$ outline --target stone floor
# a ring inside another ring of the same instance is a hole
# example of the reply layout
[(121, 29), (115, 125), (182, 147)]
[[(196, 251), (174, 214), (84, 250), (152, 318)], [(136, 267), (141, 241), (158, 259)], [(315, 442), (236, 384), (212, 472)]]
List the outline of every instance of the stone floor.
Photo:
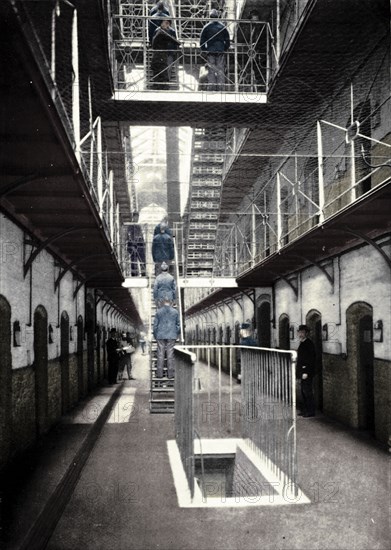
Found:
[[(297, 418), (297, 440), (300, 487), (311, 500), (310, 504), (245, 508), (179, 508), (167, 452), (167, 440), (174, 439), (174, 416), (169, 414), (149, 414), (149, 357), (136, 353), (134, 371), (135, 381), (124, 381), (122, 385), (102, 388), (63, 420), (62, 424), (48, 434), (36, 449), (17, 462), (2, 494), (2, 527), (4, 547), (11, 549), (48, 547), (53, 550), (105, 549), (170, 550), (207, 550), (328, 549), (369, 550), (390, 548), (390, 455), (367, 434), (351, 430), (321, 415), (310, 419)], [(72, 475), (72, 468), (80, 459), (79, 451), (107, 402), (111, 408), (79, 473)], [(220, 431), (232, 435), (232, 426), (227, 425)], [(43, 539), (33, 536), (40, 528)], [(240, 393), (240, 386), (235, 386), (234, 397)], [(45, 529), (47, 540), (39, 546), (36, 540), (45, 540)], [(228, 385), (228, 377), (223, 375), (223, 383)], [(212, 371), (212, 385), (217, 374)]]

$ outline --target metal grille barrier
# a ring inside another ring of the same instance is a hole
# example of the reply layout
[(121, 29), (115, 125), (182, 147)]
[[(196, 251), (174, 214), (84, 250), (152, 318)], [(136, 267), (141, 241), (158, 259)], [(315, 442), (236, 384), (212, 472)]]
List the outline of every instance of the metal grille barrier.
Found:
[[(192, 495), (194, 491), (194, 440), (198, 438), (207, 439), (241, 438), (257, 456), (272, 479), (277, 480), (286, 495), (298, 496), (297, 481), (295, 368), (296, 364), (296, 352), (253, 347), (226, 345), (191, 345), (185, 347), (177, 346), (175, 350), (176, 366), (176, 400), (175, 417), (177, 442)], [(241, 388), (236, 382), (237, 364), (241, 366)]]

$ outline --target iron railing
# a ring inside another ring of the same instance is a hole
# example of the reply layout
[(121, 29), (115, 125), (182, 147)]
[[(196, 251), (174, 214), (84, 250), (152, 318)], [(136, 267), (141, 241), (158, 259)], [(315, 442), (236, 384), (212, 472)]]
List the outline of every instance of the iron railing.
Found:
[[(186, 347), (176, 346), (176, 424), (177, 442), (192, 495), (194, 490), (194, 439), (240, 437), (256, 455), (274, 483), (278, 483), (280, 492), (289, 499), (298, 495), (297, 478), (296, 426), (296, 352), (254, 347), (226, 345), (191, 345)], [(241, 362), (241, 390), (239, 394), (234, 374), (236, 361)], [(229, 374), (228, 382), (224, 374), (224, 370)], [(197, 360), (191, 352), (195, 352)]]
[[(224, 82), (218, 90), (229, 93), (236, 92), (247, 94), (267, 93), (271, 71), (273, 51), (271, 44), (273, 40), (269, 23), (251, 20), (227, 19), (222, 21), (231, 35), (231, 47), (225, 54)], [(115, 60), (113, 70), (116, 90), (123, 90), (131, 94), (153, 90), (153, 83), (151, 79), (151, 58), (153, 51), (148, 39), (148, 25), (151, 17), (131, 11), (127, 13), (121, 12), (112, 16), (112, 52), (111, 57)], [(202, 17), (170, 17), (180, 43), (179, 49), (175, 51), (175, 58), (170, 63), (169, 70), (172, 74), (168, 88), (182, 92), (209, 91), (211, 87), (202, 82), (202, 68), (208, 69), (207, 57), (200, 47), (200, 32), (208, 20)]]

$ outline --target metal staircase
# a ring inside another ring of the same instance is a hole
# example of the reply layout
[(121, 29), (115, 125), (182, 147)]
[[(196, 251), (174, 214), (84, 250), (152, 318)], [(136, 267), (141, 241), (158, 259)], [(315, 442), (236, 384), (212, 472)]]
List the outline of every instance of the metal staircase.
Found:
[[(156, 312), (156, 305), (153, 296), (153, 291), (155, 276), (151, 276), (150, 281), (151, 304), (150, 319), (150, 332), (151, 336), (150, 359), (150, 413), (175, 413), (175, 381), (172, 379), (168, 379), (167, 375), (166, 358), (163, 370), (163, 377), (159, 378), (156, 376), (157, 366), (157, 342), (153, 338), (153, 329), (154, 319)], [(176, 282), (176, 307), (178, 308), (181, 325), (181, 334), (180, 338), (183, 343), (183, 333), (182, 310), (181, 304), (180, 285), (179, 280), (178, 257), (175, 237), (173, 237), (175, 254), (174, 264), (174, 271), (173, 275)]]
[[(175, 407), (175, 393), (174, 380), (167, 378), (167, 369), (164, 364), (163, 377), (159, 379), (156, 375), (157, 353), (157, 345), (156, 340), (151, 339), (150, 360), (150, 413), (174, 413)], [(151, 327), (153, 327), (153, 323), (156, 312), (156, 306), (153, 297), (153, 283), (151, 286)]]

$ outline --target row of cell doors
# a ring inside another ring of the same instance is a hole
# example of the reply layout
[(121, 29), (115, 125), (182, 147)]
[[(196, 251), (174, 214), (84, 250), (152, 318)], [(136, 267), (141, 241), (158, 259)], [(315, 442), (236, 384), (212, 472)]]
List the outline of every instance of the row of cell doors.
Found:
[[(12, 363), (11, 346), (12, 342), (11, 319), (11, 307), (7, 299), (0, 295), (0, 432), (2, 436), (0, 440), (0, 463), (4, 460), (10, 449), (10, 442), (12, 427)], [(42, 306), (38, 306), (34, 312), (33, 321), (34, 349), (35, 406), (36, 432), (38, 436), (48, 429), (48, 346), (50, 345), (47, 310)], [(83, 318), (79, 316), (77, 320), (76, 334), (77, 342), (76, 348), (78, 385), (76, 397), (73, 389), (73, 402), (85, 396), (94, 384), (94, 377), (95, 359), (98, 371), (96, 375), (99, 379), (100, 359), (100, 332), (98, 332), (98, 342), (94, 340), (93, 309), (87, 303), (86, 312), (86, 334), (84, 328)], [(69, 315), (64, 310), (60, 319), (60, 353), (61, 375), (61, 412), (66, 413), (72, 404), (70, 400), (69, 343), (71, 337)], [(87, 339), (87, 377), (84, 376), (84, 340), (85, 334)], [(95, 348), (97, 352), (95, 357)]]
[[(367, 430), (374, 431), (375, 414), (374, 407), (374, 359), (373, 336), (373, 320), (372, 307), (364, 302), (358, 302), (351, 305), (346, 312), (347, 334), (346, 346), (348, 354), (354, 354), (353, 361), (357, 370), (358, 408), (359, 427)], [(306, 323), (311, 331), (311, 338), (315, 346), (317, 361), (317, 374), (314, 384), (314, 388), (318, 409), (323, 410), (323, 357), (322, 334), (322, 320), (320, 311), (312, 310), (306, 315)], [(258, 342), (261, 347), (271, 347), (271, 307), (269, 301), (262, 301), (258, 307), (256, 323), (258, 328)], [(290, 349), (291, 345), (290, 323), (288, 315), (281, 315), (278, 324), (279, 349)], [(333, 335), (338, 338), (337, 329)]]

